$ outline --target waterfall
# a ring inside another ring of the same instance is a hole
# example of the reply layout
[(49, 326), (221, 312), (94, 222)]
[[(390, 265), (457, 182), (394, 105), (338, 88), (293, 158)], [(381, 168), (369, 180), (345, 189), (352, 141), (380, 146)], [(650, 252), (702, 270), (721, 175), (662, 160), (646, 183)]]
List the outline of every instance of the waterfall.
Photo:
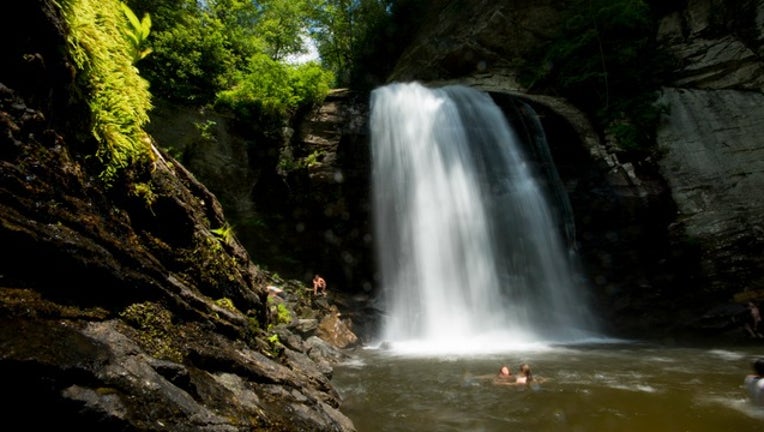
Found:
[(373, 90), (371, 98), (372, 184), (375, 242), (385, 314), (381, 339), (403, 349), (428, 352), (443, 351), (495, 351), (553, 341), (570, 341), (587, 335), (591, 325), (585, 299), (563, 238), (519, 141), (501, 111), (488, 94), (462, 85), (431, 89), (416, 83), (395, 83)]

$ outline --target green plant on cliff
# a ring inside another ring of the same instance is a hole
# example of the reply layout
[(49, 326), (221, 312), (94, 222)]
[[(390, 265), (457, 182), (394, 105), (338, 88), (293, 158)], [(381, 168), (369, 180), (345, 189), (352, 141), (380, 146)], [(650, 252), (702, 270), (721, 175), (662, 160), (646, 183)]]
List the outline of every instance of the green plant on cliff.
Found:
[(226, 222), (224, 225), (219, 228), (215, 229), (211, 229), (211, 232), (221, 241), (227, 244), (231, 243), (234, 237), (234, 232), (233, 227)]
[(99, 177), (107, 184), (111, 184), (123, 169), (142, 164), (150, 164), (154, 156), (149, 138), (143, 127), (149, 120), (148, 113), (152, 106), (147, 82), (139, 74), (133, 63), (135, 54), (134, 48), (127, 35), (133, 32), (129, 19), (125, 15), (120, 2), (116, 0), (61, 0), (59, 4), (70, 31), (68, 37), (69, 50), (77, 71), (78, 86), (86, 93), (92, 115), (92, 133), (99, 145), (95, 153), (101, 167)]
[(280, 341), (278, 334), (272, 334), (267, 338), (269, 345), (270, 349), (270, 353), (272, 357), (277, 357), (283, 352), (285, 347)]
[(274, 298), (269, 296), (267, 300), (267, 304), (270, 311), (275, 320), (275, 325), (282, 324), (288, 324), (292, 322), (294, 318), (293, 314), (286, 305), (282, 302), (277, 302)]
[(121, 3), (122, 10), (128, 20), (129, 25), (125, 31), (125, 35), (130, 44), (133, 61), (135, 63), (144, 58), (153, 51), (146, 46), (151, 27), (151, 20), (149, 14), (144, 14), (143, 18), (139, 19), (131, 9), (126, 4)]
[(233, 303), (229, 298), (225, 297), (215, 300), (216, 305), (228, 310), (232, 312), (238, 312), (238, 311)]
[(147, 352), (152, 356), (177, 362), (182, 361), (182, 352), (178, 349), (174, 338), (178, 333), (172, 321), (171, 313), (158, 304), (151, 302), (131, 304), (119, 316), (139, 332), (138, 341)]
[(132, 184), (130, 194), (136, 197), (141, 198), (144, 203), (149, 207), (153, 205), (157, 198), (157, 195), (149, 182), (137, 182)]
[(237, 270), (238, 262), (235, 256), (227, 252), (223, 246), (233, 240), (233, 232), (231, 228), (227, 226), (220, 228), (221, 233), (206, 237), (197, 241), (197, 246), (191, 256), (187, 258), (192, 260), (200, 266), (200, 278), (213, 286), (228, 283), (234, 283), (237, 278)]
[(241, 118), (279, 118), (288, 117), (301, 107), (321, 103), (328, 93), (333, 77), (332, 73), (322, 69), (318, 63), (308, 63), (300, 65), (290, 65), (272, 59), (264, 54), (258, 54), (251, 57), (245, 70), (236, 74), (234, 86), (219, 93), (216, 104), (217, 107), (230, 109)]
[(547, 92), (554, 92), (570, 100), (593, 116), (603, 132), (615, 137), (619, 144), (626, 149), (647, 149), (654, 143), (653, 131), (663, 109), (655, 104), (659, 88), (659, 78), (668, 61), (657, 47), (654, 36), (658, 27), (649, 4), (643, 0), (577, 0), (567, 8), (561, 24), (559, 34), (545, 47), (537, 52), (543, 54), (527, 62), (521, 78), (530, 89), (543, 89)]

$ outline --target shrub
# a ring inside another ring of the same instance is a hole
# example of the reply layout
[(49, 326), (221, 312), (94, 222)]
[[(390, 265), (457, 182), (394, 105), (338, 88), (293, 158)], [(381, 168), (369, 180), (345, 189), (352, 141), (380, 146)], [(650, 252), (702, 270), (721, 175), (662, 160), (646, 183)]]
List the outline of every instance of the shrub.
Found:
[(234, 87), (218, 93), (217, 106), (230, 109), (239, 116), (246, 119), (256, 117), (286, 117), (294, 113), (299, 107), (322, 102), (329, 90), (333, 77), (331, 73), (322, 69), (317, 63), (307, 63), (299, 65), (292, 65), (279, 62), (264, 54), (253, 55), (245, 72), (239, 74)]

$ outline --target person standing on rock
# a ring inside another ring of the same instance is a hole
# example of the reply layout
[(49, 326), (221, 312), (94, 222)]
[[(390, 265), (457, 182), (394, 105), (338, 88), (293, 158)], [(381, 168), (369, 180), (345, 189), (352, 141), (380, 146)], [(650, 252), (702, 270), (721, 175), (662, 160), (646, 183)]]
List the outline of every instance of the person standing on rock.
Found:
[(325, 281), (320, 275), (316, 274), (313, 279), (313, 292), (314, 296), (318, 295), (319, 290), (320, 290), (322, 295), (326, 296), (326, 283)]
[(751, 337), (758, 338), (764, 337), (760, 330), (760, 325), (762, 320), (761, 315), (759, 309), (757, 305), (750, 300), (747, 305), (750, 312), (750, 316), (746, 323), (746, 330), (750, 333)]

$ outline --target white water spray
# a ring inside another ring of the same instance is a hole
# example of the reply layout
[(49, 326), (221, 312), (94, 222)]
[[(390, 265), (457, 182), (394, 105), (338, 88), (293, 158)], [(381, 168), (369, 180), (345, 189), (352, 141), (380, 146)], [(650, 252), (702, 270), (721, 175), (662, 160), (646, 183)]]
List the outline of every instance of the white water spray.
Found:
[(372, 92), (371, 111), (374, 214), (376, 242), (386, 314), (381, 338), (399, 350), (424, 353), (455, 352), (492, 352), (533, 347), (553, 341), (567, 341), (584, 336), (588, 314), (582, 298), (576, 291), (576, 278), (557, 226), (516, 137), (499, 108), (487, 94), (461, 85), (429, 90), (416, 82), (384, 86)]

